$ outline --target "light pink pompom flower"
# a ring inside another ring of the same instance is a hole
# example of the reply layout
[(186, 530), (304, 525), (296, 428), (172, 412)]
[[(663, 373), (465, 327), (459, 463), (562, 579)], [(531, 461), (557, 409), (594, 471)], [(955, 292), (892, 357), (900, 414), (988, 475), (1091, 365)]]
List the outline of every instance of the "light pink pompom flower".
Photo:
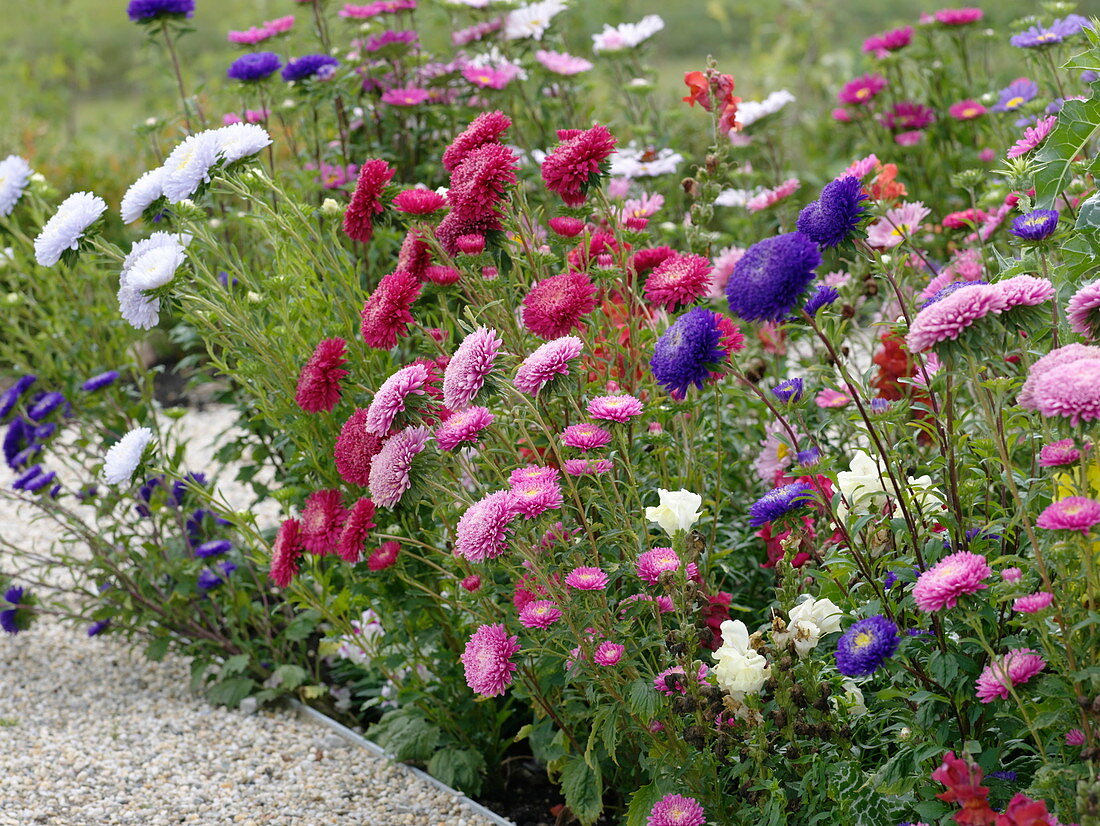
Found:
[(524, 627), (545, 629), (561, 619), (562, 612), (556, 603), (551, 600), (536, 600), (527, 603), (519, 612), (519, 620)]
[(1032, 365), (1024, 385), (1017, 399), (1018, 404), (1026, 409), (1037, 410), (1036, 389), (1043, 378), (1051, 371), (1061, 366), (1075, 361), (1087, 359), (1100, 359), (1100, 347), (1072, 343), (1051, 351), (1039, 359)]
[(498, 557), (507, 550), (509, 537), (512, 531), (512, 524), (516, 516), (513, 494), (509, 491), (498, 491), (488, 495), (467, 509), (457, 524), (454, 553), (472, 562), (478, 562)]
[(1023, 306), (1036, 306), (1052, 299), (1056, 292), (1052, 284), (1048, 279), (1025, 275), (1020, 275), (995, 283), (991, 285), (1000, 291), (1005, 300), (1005, 310)]
[(604, 640), (595, 650), (593, 654), (593, 662), (598, 665), (606, 667), (612, 666), (618, 663), (626, 650), (623, 645)]
[(567, 474), (573, 476), (598, 475), (607, 473), (611, 471), (613, 467), (612, 461), (607, 459), (567, 459), (564, 463), (564, 469)]
[(957, 339), (962, 333), (976, 322), (990, 314), (1000, 314), (1006, 307), (1006, 297), (993, 285), (979, 284), (959, 290), (922, 309), (913, 320), (907, 338), (908, 349), (914, 353), (924, 352), (940, 342)]
[(1080, 460), (1082, 454), (1072, 438), (1067, 438), (1043, 446), (1040, 451), (1039, 464), (1044, 467), (1059, 467), (1073, 464)]
[(1036, 520), (1036, 526), (1048, 530), (1063, 530), (1078, 531), (1085, 535), (1100, 521), (1100, 502), (1087, 497), (1071, 496), (1054, 502), (1045, 508)]
[(1081, 359), (1051, 369), (1035, 384), (1034, 391), (1035, 406), (1043, 416), (1050, 417), (1059, 416), (1067, 418), (1076, 426), (1082, 422), (1100, 419), (1100, 361), (1092, 359)]
[(592, 566), (582, 566), (573, 569), (565, 578), (565, 584), (569, 587), (580, 590), (601, 590), (607, 587), (609, 579), (606, 573), (598, 567)]
[(470, 404), (482, 389), (493, 370), (496, 358), (503, 342), (492, 329), (481, 327), (465, 337), (450, 359), (444, 373), (443, 386), (444, 405), (453, 410), (458, 410)]
[(405, 411), (412, 395), (425, 395), (425, 389), (432, 379), (432, 374), (423, 363), (414, 363), (398, 370), (383, 382), (376, 393), (368, 409), (365, 426), (367, 433), (383, 437), (389, 432), (398, 416)]
[(387, 440), (372, 461), (368, 484), (372, 499), (376, 506), (388, 508), (395, 508), (412, 485), (412, 466), (415, 459), (425, 448), (431, 436), (430, 431), (424, 426), (411, 426), (399, 432)]
[(587, 407), (587, 412), (592, 418), (620, 423), (625, 423), (644, 412), (642, 402), (637, 398), (631, 395), (625, 394), (621, 395), (611, 395), (592, 398)]
[(658, 547), (640, 554), (636, 562), (636, 569), (638, 577), (650, 584), (656, 584), (660, 575), (666, 571), (677, 571), (681, 564), (681, 560), (672, 548), (666, 547)]
[(1001, 577), (1004, 581), (1012, 583), (1019, 581), (1022, 577), (1022, 572), (1020, 568), (1016, 567), (1005, 568), (1001, 573)]
[(1015, 599), (1012, 606), (1013, 611), (1019, 613), (1037, 613), (1048, 607), (1053, 603), (1054, 597), (1052, 593), (1041, 591)]
[(452, 451), (464, 443), (477, 444), (481, 431), (492, 423), (494, 416), (487, 408), (479, 406), (470, 406), (453, 414), (436, 427), (434, 436), (441, 450)]
[(563, 500), (560, 486), (554, 482), (533, 482), (521, 483), (512, 487), (511, 492), (513, 496), (513, 507), (516, 513), (521, 514), (528, 519), (535, 518), (548, 510), (561, 508)]
[(1010, 687), (1026, 682), (1044, 669), (1046, 664), (1043, 658), (1032, 649), (1022, 648), (1011, 650), (995, 660), (986, 667), (976, 681), (976, 694), (981, 703), (989, 703), (998, 698), (1004, 699), (1010, 697)]
[(885, 216), (867, 227), (868, 244), (878, 248), (892, 248), (898, 246), (907, 238), (914, 235), (931, 212), (921, 201), (912, 203), (904, 203), (887, 211)]
[(555, 484), (560, 476), (560, 472), (557, 468), (546, 466), (530, 465), (513, 470), (509, 476), (509, 485), (513, 488), (525, 484)]
[(751, 212), (758, 212), (768, 208), (790, 196), (800, 188), (800, 181), (796, 178), (790, 178), (774, 188), (764, 190), (751, 198), (746, 204), (746, 209)]
[(605, 446), (611, 442), (611, 434), (608, 430), (590, 423), (566, 426), (561, 436), (563, 445), (585, 451)]
[(1066, 315), (1072, 329), (1087, 340), (1094, 340), (1100, 336), (1100, 281), (1096, 281), (1082, 287), (1068, 302)]
[(658, 265), (647, 278), (644, 289), (646, 300), (671, 312), (678, 306), (690, 304), (707, 293), (710, 288), (713, 266), (709, 260), (701, 256), (688, 254), (674, 253)]
[(513, 672), (518, 668), (511, 658), (521, 650), (517, 637), (508, 635), (503, 624), (481, 625), (470, 638), (460, 659), (464, 665), (467, 684), (477, 694), (488, 697), (498, 696), (504, 692), (513, 680)]
[(516, 388), (527, 395), (536, 396), (555, 379), (569, 373), (569, 363), (580, 355), (583, 349), (583, 342), (577, 336), (565, 336), (545, 343), (530, 354), (519, 366), (513, 382)]
[(983, 580), (992, 575), (992, 570), (988, 565), (984, 556), (965, 551), (960, 551), (946, 557), (931, 568), (921, 574), (913, 588), (913, 596), (918, 608), (923, 611), (930, 612), (955, 607), (958, 599), (965, 594), (971, 594), (988, 587)]

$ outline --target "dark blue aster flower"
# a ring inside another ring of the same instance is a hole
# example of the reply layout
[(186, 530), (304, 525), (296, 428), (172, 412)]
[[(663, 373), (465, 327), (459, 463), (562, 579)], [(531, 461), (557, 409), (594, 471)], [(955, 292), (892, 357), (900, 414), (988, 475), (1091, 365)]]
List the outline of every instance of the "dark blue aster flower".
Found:
[(41, 464), (35, 464), (29, 468), (23, 473), (17, 477), (11, 486), (17, 490), (22, 490), (37, 477), (43, 473), (43, 469)]
[(812, 317), (823, 307), (833, 303), (839, 298), (839, 293), (835, 288), (825, 285), (820, 285), (807, 301), (804, 307), (805, 312)]
[(38, 441), (44, 441), (53, 436), (57, 429), (57, 424), (53, 422), (50, 422), (34, 428), (31, 437)]
[(989, 283), (982, 280), (975, 280), (973, 281), (960, 281), (954, 282), (940, 289), (922, 304), (920, 309), (923, 309), (945, 298), (960, 289)]
[(760, 527), (790, 512), (807, 506), (813, 501), (812, 488), (807, 484), (800, 482), (795, 482), (775, 489), (767, 493), (751, 505), (749, 509), (749, 524), (753, 527)]
[(195, 7), (195, 0), (130, 0), (127, 10), (129, 18), (134, 22), (146, 22), (168, 17), (192, 17)]
[(22, 376), (10, 387), (0, 395), (0, 420), (3, 420), (12, 410), (22, 395), (38, 378), (34, 375), (28, 374)]
[(816, 465), (820, 462), (821, 452), (819, 448), (815, 447), (811, 447), (806, 450), (796, 453), (796, 461), (799, 466), (804, 467), (811, 467)]
[(289, 60), (281, 73), (283, 80), (288, 82), (304, 80), (316, 76), (326, 77), (340, 64), (336, 58), (323, 54), (311, 54)]
[(986, 775), (990, 778), (994, 778), (1009, 782), (1014, 782), (1017, 778), (1017, 774), (1015, 771), (1007, 770), (999, 770), (988, 773), (990, 774)]
[(212, 514), (208, 511), (200, 508), (192, 512), (185, 522), (185, 527), (192, 545), (196, 544), (200, 539), (203, 527), (204, 520)]
[(238, 565), (231, 561), (225, 561), (218, 564), (218, 566), (224, 575), (228, 577), (236, 570), (238, 569)]
[(85, 381), (81, 386), (81, 390), (90, 392), (98, 390), (113, 384), (120, 376), (119, 372), (114, 370), (110, 370), (92, 377)]
[(821, 262), (820, 251), (814, 242), (800, 232), (794, 232), (768, 238), (750, 247), (734, 267), (726, 289), (726, 295), (731, 310), (746, 320), (777, 321), (787, 315), (799, 300), (814, 277), (814, 270)]
[(1026, 241), (1038, 241), (1047, 238), (1056, 230), (1059, 219), (1059, 212), (1055, 210), (1035, 210), (1014, 219), (1010, 233)]
[(700, 388), (727, 358), (727, 352), (720, 347), (722, 332), (719, 326), (719, 315), (705, 308), (697, 307), (679, 317), (676, 321), (657, 341), (650, 365), (656, 380), (670, 392), (682, 397), (691, 385)]
[(182, 504), (188, 491), (188, 482), (195, 485), (203, 487), (207, 485), (207, 479), (205, 474), (201, 473), (187, 473), (184, 479), (176, 481), (173, 485), (172, 492), (168, 503), (177, 507)]
[(27, 412), (28, 418), (33, 421), (38, 422), (45, 418), (47, 415), (62, 405), (65, 401), (64, 395), (58, 392), (49, 392), (40, 397), (30, 408)]
[(111, 621), (109, 620), (102, 620), (94, 622), (87, 628), (87, 637), (93, 637), (99, 635), (109, 627)]
[(854, 677), (870, 675), (895, 653), (899, 643), (897, 626), (889, 618), (880, 614), (856, 622), (839, 638), (835, 655), (838, 670), (846, 676)]
[(872, 399), (870, 403), (871, 412), (874, 413), (879, 414), (887, 412), (891, 406), (891, 402), (888, 400), (877, 396), (876, 398)]
[(23, 490), (30, 493), (36, 492), (53, 483), (57, 476), (55, 471), (48, 472), (39, 474), (27, 481), (23, 486)]
[(897, 574), (890, 570), (885, 576), (883, 580), (883, 585), (885, 590), (888, 590), (896, 584), (898, 580)]
[(823, 248), (835, 247), (844, 241), (856, 228), (865, 212), (861, 202), (867, 198), (859, 179), (853, 176), (845, 176), (829, 183), (822, 190), (818, 200), (811, 202), (801, 211), (797, 221), (797, 229), (810, 239)]
[(772, 389), (772, 393), (781, 401), (785, 403), (796, 403), (801, 399), (804, 391), (804, 380), (800, 378), (793, 378), (785, 380), (777, 385)]
[(211, 570), (205, 567), (199, 574), (197, 580), (197, 585), (200, 590), (206, 591), (217, 587), (225, 581)]
[(246, 54), (235, 60), (229, 67), (227, 71), (228, 78), (244, 82), (253, 82), (266, 79), (280, 69), (282, 62), (278, 55), (272, 52), (257, 52)]
[(15, 417), (10, 423), (4, 437), (2, 446), (5, 459), (9, 466), (15, 469), (14, 458), (23, 450), (32, 444), (34, 428), (20, 417)]
[(198, 546), (193, 550), (196, 557), (204, 558), (216, 556), (227, 552), (232, 548), (232, 544), (229, 540), (222, 539), (209, 541)]
[(15, 455), (10, 463), (13, 470), (15, 470), (26, 465), (36, 457), (42, 450), (44, 446), (37, 444), (32, 444)]
[(21, 603), (25, 593), (23, 588), (19, 587), (10, 587), (4, 595), (4, 601), (13, 607), (0, 611), (0, 629), (10, 634), (16, 634), (21, 630), (17, 615), (18, 607)]

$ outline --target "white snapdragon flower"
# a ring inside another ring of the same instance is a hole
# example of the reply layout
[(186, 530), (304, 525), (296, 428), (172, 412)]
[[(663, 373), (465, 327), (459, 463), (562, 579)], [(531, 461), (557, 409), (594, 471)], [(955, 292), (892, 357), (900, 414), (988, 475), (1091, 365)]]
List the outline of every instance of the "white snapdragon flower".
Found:
[(679, 530), (688, 531), (698, 520), (700, 515), (699, 511), (702, 501), (701, 496), (683, 489), (673, 492), (663, 489), (658, 489), (660, 504), (656, 507), (646, 507), (645, 516), (648, 521), (656, 523), (672, 537)]
[(759, 692), (770, 675), (770, 669), (764, 657), (751, 648), (749, 635), (745, 624), (739, 620), (727, 620), (721, 624), (722, 644), (713, 654), (717, 664), (714, 671), (718, 684), (736, 699), (742, 699), (745, 695)]
[(140, 461), (145, 448), (153, 438), (153, 431), (145, 426), (131, 430), (116, 443), (110, 447), (106, 455), (102, 475), (105, 482), (112, 485), (129, 482)]
[[(881, 504), (887, 496), (897, 494), (889, 477), (872, 457), (862, 450), (857, 450), (851, 462), (849, 471), (842, 471), (837, 474), (838, 487), (842, 497), (838, 504), (838, 519), (844, 520), (849, 512), (849, 501), (853, 512), (859, 514), (868, 513), (871, 506)], [(907, 486), (918, 506), (925, 511), (939, 507), (944, 502), (929, 475), (917, 478), (907, 477)]]

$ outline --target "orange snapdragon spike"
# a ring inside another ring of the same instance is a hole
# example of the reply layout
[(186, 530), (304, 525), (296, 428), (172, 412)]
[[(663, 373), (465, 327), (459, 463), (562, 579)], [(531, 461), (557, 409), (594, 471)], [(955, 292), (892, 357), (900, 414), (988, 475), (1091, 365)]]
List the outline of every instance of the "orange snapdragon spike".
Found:
[(907, 189), (903, 183), (896, 181), (898, 170), (896, 164), (889, 163), (884, 165), (880, 164), (876, 166), (878, 173), (876, 178), (869, 188), (869, 193), (874, 200), (895, 200), (907, 196)]
[(709, 82), (705, 74), (701, 71), (693, 71), (685, 73), (684, 80), (689, 89), (689, 94), (682, 99), (686, 103), (693, 107), (697, 101), (705, 110), (710, 111)]

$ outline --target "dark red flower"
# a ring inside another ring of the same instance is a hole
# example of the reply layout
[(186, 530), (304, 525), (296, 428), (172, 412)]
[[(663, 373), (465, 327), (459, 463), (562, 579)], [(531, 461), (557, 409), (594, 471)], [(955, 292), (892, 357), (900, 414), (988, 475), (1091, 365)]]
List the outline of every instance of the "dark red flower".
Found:
[(284, 520), (277, 532), (273, 546), (270, 574), (271, 580), (280, 587), (287, 587), (299, 571), (301, 555), (303, 549), (300, 530), (300, 524), (298, 520), (292, 518)]
[(350, 373), (342, 366), (347, 363), (346, 353), (346, 343), (342, 338), (323, 339), (319, 342), (310, 358), (303, 367), (300, 373), (296, 390), (295, 401), (302, 410), (313, 413), (332, 410), (341, 398), (341, 380)]
[(523, 300), (523, 323), (532, 333), (546, 340), (558, 338), (582, 326), (581, 319), (596, 307), (596, 287), (586, 273), (571, 271), (545, 279), (534, 286)]
[(356, 188), (344, 216), (343, 229), (351, 239), (365, 243), (369, 242), (373, 234), (373, 217), (383, 211), (381, 197), (386, 185), (393, 177), (394, 171), (385, 161), (378, 159), (369, 159), (361, 166)]
[(419, 280), (424, 280), (426, 269), (432, 264), (432, 256), (431, 249), (425, 240), (421, 231), (411, 227), (407, 232), (398, 256), (397, 269), (407, 272)]
[(365, 342), (371, 347), (387, 350), (395, 346), (398, 338), (407, 335), (409, 325), (413, 320), (410, 310), (412, 304), (420, 295), (420, 283), (413, 274), (398, 270), (383, 277), (377, 288), (366, 301), (361, 312), (361, 333)]
[(347, 512), (343, 506), (340, 491), (333, 489), (315, 491), (308, 497), (300, 519), (302, 542), (305, 549), (316, 555), (327, 555), (335, 552), (344, 525), (347, 518)]
[(336, 548), (336, 554), (346, 561), (353, 564), (359, 561), (369, 533), (375, 526), (374, 518), (376, 509), (372, 500), (365, 497), (359, 499), (352, 508), (348, 511), (346, 521), (340, 534)]
[(616, 140), (606, 127), (598, 124), (587, 130), (560, 130), (558, 134), (561, 141), (545, 158), (542, 165), (543, 180), (548, 189), (559, 194), (568, 206), (578, 206), (585, 201), (588, 188), (601, 173), (601, 166), (614, 151)]
[(454, 139), (442, 156), (442, 163), (447, 172), (454, 172), (470, 152), (488, 143), (498, 143), (511, 125), (511, 120), (500, 111), (481, 112), (466, 129)]
[(370, 470), (373, 458), (380, 450), (385, 439), (366, 432), (366, 422), (367, 410), (359, 408), (345, 422), (336, 441), (333, 454), (338, 472), (345, 483), (368, 487)]

